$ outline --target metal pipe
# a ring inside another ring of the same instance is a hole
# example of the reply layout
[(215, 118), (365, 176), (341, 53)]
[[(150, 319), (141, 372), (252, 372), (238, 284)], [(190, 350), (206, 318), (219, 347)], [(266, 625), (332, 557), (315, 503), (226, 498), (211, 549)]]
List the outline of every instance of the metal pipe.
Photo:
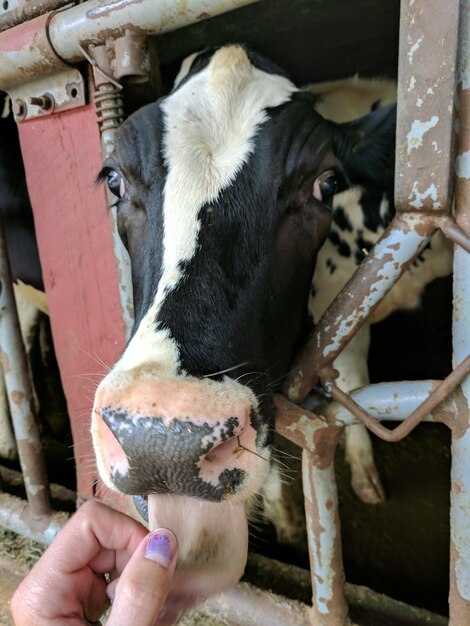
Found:
[(334, 453), (330, 455), (329, 463), (319, 468), (313, 453), (304, 448), (302, 456), (302, 473), (306, 520), (306, 524), (312, 586), (312, 623), (316, 626), (345, 626), (349, 625), (348, 608), (344, 592), (344, 574), (342, 560), (340, 525), (334, 465)]
[(348, 622), (348, 609), (344, 593), (344, 576), (342, 559), (339, 512), (334, 467), (335, 451), (343, 429), (327, 424), (325, 420), (294, 404), (280, 394), (275, 394), (273, 398), (277, 412), (276, 419), (276, 431), (303, 448), (302, 464), (304, 497), (312, 592), (312, 613), (311, 622), (317, 626), (346, 626)]
[(449, 376), (438, 384), (427, 398), (393, 430), (387, 428), (378, 423), (374, 416), (367, 412), (354, 400), (352, 396), (344, 392), (333, 382), (329, 382), (327, 386), (336, 400), (342, 404), (361, 422), (378, 437), (391, 443), (400, 441), (405, 437), (430, 413), (438, 407), (447, 396), (454, 391), (470, 371), (470, 354), (464, 361), (457, 366)]
[(358, 269), (327, 309), (308, 341), (300, 352), (295, 363), (286, 379), (284, 389), (290, 400), (297, 402), (303, 401), (319, 378), (323, 369), (332, 363), (345, 346), (367, 320), (369, 316), (423, 248), (436, 229), (435, 224), (424, 216), (413, 213), (401, 213), (394, 218)]
[[(187, 0), (183, 3), (172, 0), (89, 0), (72, 8), (52, 15), (42, 17), (0, 34), (0, 89), (7, 91), (10, 87), (54, 71), (63, 65), (63, 61), (70, 63), (78, 62), (84, 59), (83, 49), (92, 44), (104, 43), (106, 39), (122, 36), (126, 29), (138, 34), (147, 35), (155, 35), (174, 30), (254, 2), (256, 0)], [(20, 39), (17, 28), (22, 29)]]
[(400, 38), (398, 70), (396, 167), (395, 186), (395, 202), (397, 211), (449, 211), (452, 199), (453, 113), (459, 21), (459, 0), (447, 0), (444, 6), (441, 0), (402, 0), (400, 12)]
[(71, 3), (71, 0), (34, 0), (25, 3), (10, 11), (0, 16), (0, 32), (9, 29), (22, 23)]
[(0, 526), (28, 538), (43, 544), (49, 545), (53, 540), (69, 519), (69, 514), (64, 512), (56, 512), (52, 511), (39, 517), (33, 514), (30, 507), (26, 501), (18, 497), (5, 493), (0, 493)]
[(33, 406), (33, 396), (29, 377), (25, 350), (21, 334), (13, 289), (5, 239), (2, 226), (0, 226), (0, 337), (1, 359), (14, 431), (17, 443), (20, 463), (24, 478), (26, 491), (32, 514), (39, 516), (46, 514), (49, 510), (49, 490), (41, 440)]
[[(357, 404), (361, 406), (364, 410), (373, 415), (376, 420), (400, 421), (415, 410), (430, 394), (438, 386), (441, 381), (426, 380), (422, 381), (409, 381), (391, 382), (372, 384), (350, 392), (351, 396)], [(328, 407), (326, 413), (329, 422), (339, 425), (348, 426), (359, 423), (358, 419), (345, 407), (337, 402), (332, 402)], [(424, 421), (432, 421), (432, 415), (427, 415)]]
[[(452, 430), (451, 503), (450, 521), (451, 525), (451, 535), (450, 602), (450, 626), (470, 626), (470, 421), (469, 417), (470, 405), (470, 377), (466, 377), (461, 386), (467, 409), (458, 430)], [(458, 155), (455, 162), (456, 180), (456, 222), (465, 233), (470, 234), (470, 0), (461, 0), (459, 63), (457, 82), (457, 92), (459, 116), (458, 133)], [(463, 356), (470, 352), (470, 254), (456, 244), (454, 248), (453, 308), (453, 362), (459, 362)]]

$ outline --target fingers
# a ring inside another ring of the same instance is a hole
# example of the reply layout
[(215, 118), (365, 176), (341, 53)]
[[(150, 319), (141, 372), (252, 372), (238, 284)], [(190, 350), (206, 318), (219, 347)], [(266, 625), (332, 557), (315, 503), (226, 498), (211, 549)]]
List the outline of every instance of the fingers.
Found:
[(127, 626), (131, 624), (139, 624), (139, 626), (154, 626), (170, 589), (176, 563), (177, 551), (177, 539), (171, 531), (166, 529), (157, 529), (151, 533), (141, 542), (125, 568), (115, 587), (115, 597), (111, 614), (107, 626)]

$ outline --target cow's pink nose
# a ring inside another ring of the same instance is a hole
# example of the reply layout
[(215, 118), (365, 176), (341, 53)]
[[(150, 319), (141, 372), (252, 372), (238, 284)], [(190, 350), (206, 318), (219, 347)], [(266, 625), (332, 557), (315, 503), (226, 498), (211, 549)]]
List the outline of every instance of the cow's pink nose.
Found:
[(189, 495), (212, 501), (219, 501), (239, 491), (255, 461), (256, 432), (251, 423), (252, 407), (248, 398), (236, 393), (230, 384), (224, 388), (224, 383), (210, 382), (184, 378), (155, 382), (140, 381), (117, 391), (101, 386), (97, 393), (92, 424), (93, 438), (99, 466), (104, 479), (122, 492), (132, 494), (167, 493)]

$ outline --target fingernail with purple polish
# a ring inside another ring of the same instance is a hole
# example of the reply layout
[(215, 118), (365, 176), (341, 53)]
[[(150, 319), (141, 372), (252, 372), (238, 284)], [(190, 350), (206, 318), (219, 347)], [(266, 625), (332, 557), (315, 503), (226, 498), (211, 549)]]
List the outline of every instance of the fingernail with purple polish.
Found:
[(160, 528), (151, 532), (147, 542), (145, 557), (156, 562), (164, 568), (169, 568), (175, 557), (177, 545), (176, 538), (172, 531), (164, 528)]

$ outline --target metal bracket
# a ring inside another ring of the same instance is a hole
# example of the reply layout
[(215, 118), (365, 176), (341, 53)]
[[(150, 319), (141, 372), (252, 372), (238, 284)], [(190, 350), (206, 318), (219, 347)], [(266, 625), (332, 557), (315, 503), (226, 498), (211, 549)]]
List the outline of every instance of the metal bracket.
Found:
[(0, 0), (0, 15), (4, 15), (14, 10), (20, 6), (20, 0)]
[(71, 68), (39, 79), (11, 87), (8, 92), (12, 102), (12, 108), (14, 116), (16, 122), (20, 122), (54, 113), (79, 107), (86, 104), (84, 81), (81, 74), (77, 69)]

